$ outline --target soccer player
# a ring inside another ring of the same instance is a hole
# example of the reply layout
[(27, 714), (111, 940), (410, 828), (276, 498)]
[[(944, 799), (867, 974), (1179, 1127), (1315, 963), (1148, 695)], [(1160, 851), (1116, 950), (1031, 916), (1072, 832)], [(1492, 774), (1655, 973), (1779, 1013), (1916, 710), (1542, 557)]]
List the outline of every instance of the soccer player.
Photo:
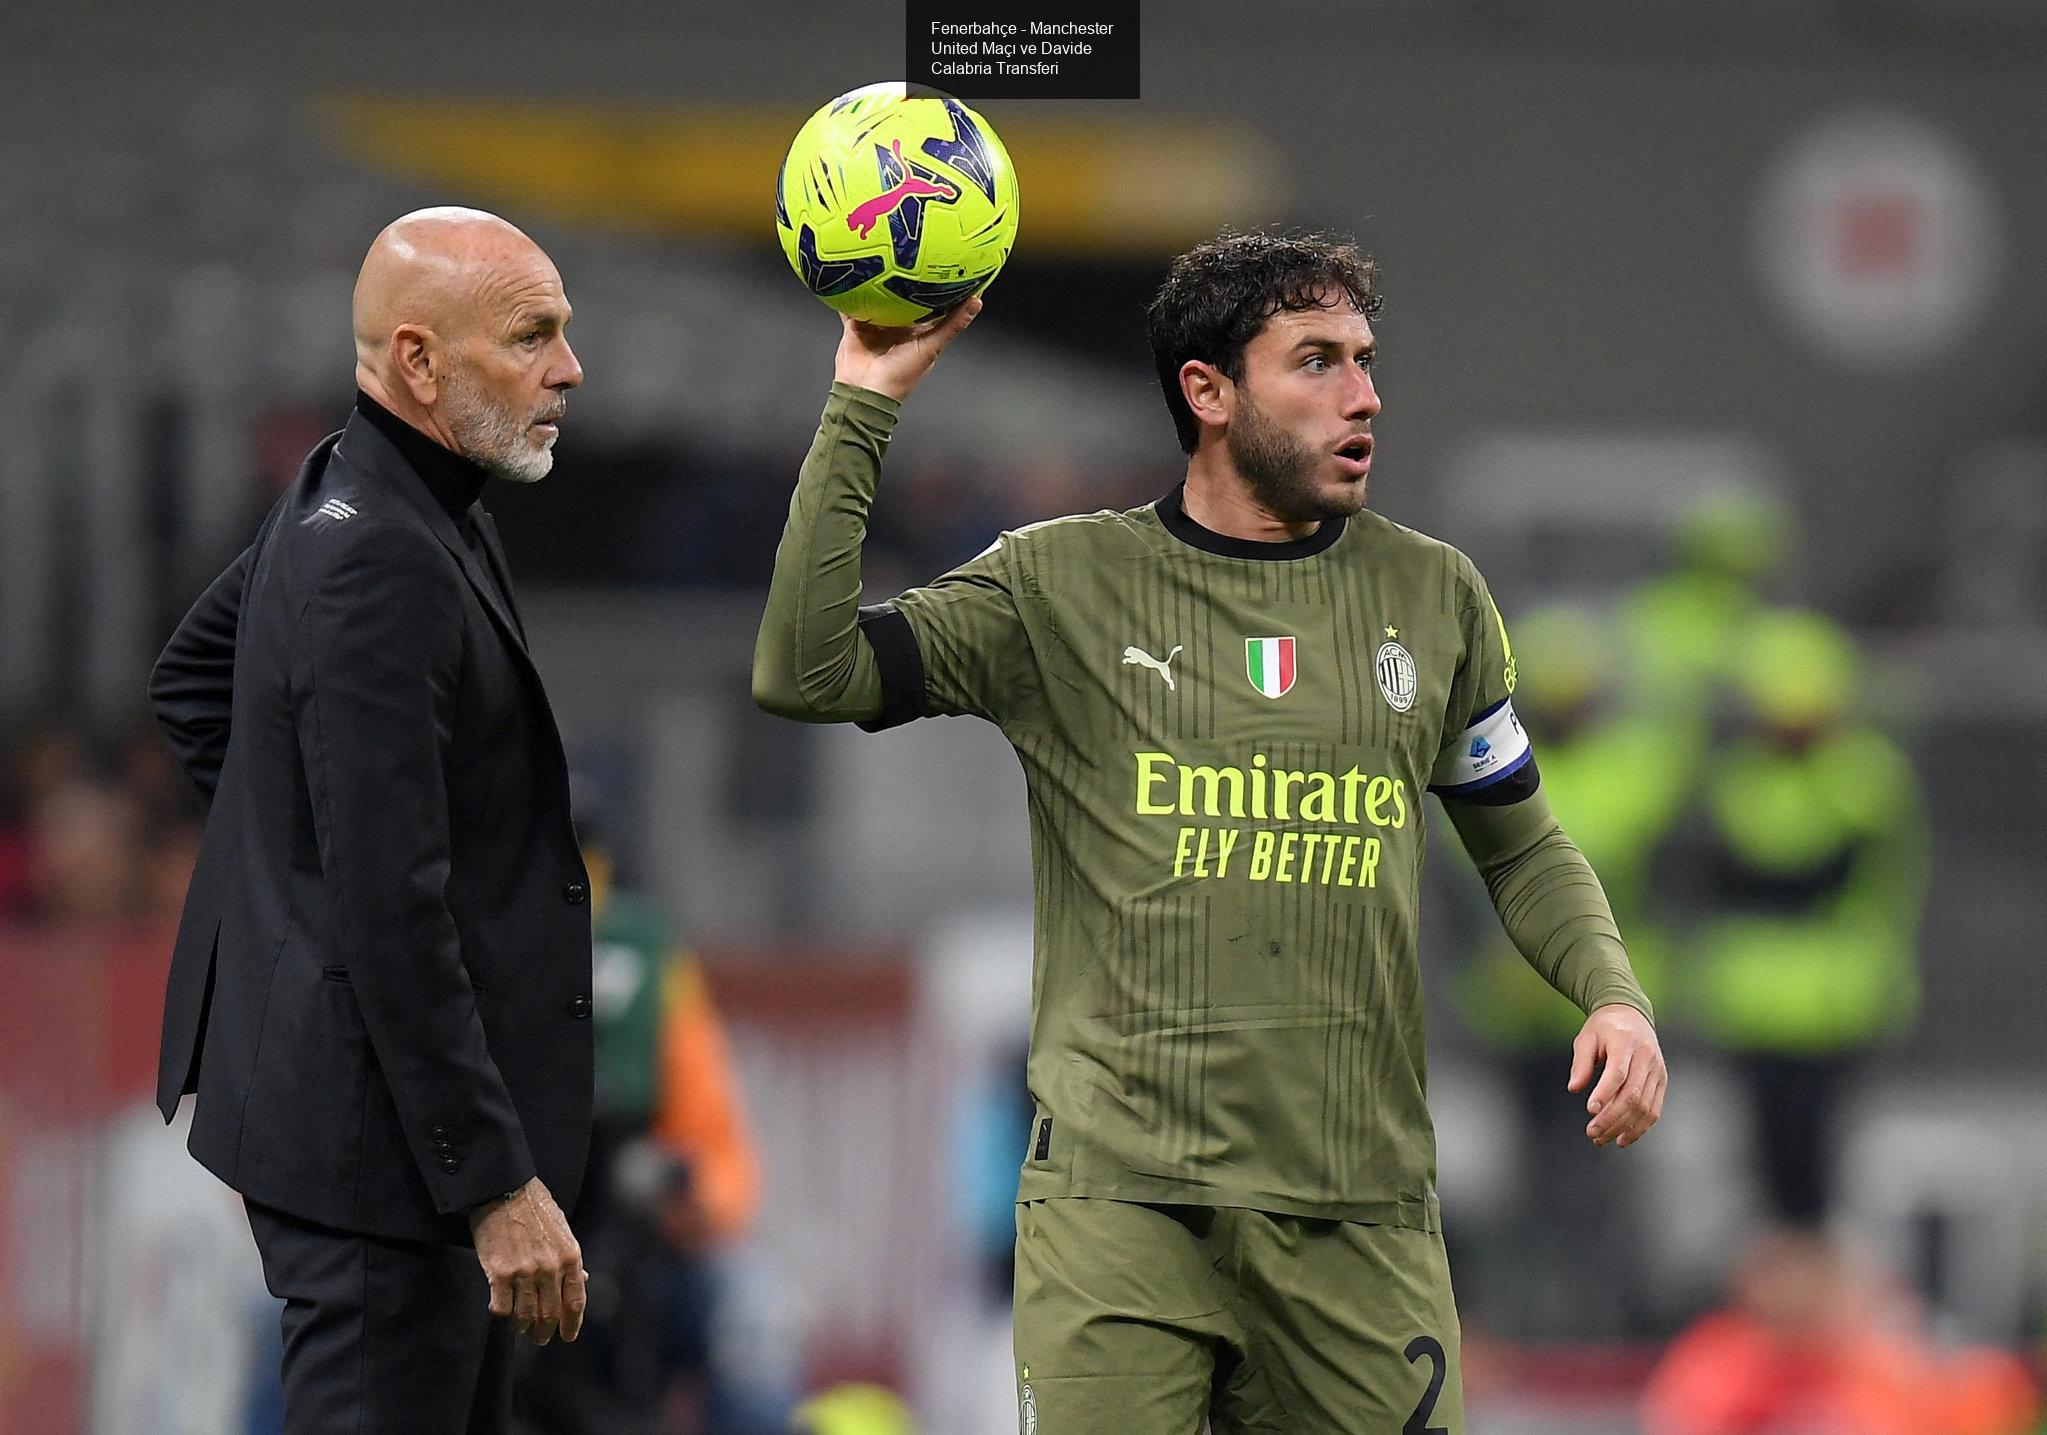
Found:
[(1034, 1002), (1029, 1078), (1037, 1109), (1019, 1192), (1015, 1340), (1024, 1435), (1196, 1435), (1206, 1415), (1216, 1433), (1463, 1432), (1458, 1329), (1440, 1230), (1416, 942), (1425, 789), (1437, 793), (1520, 952), (1586, 1013), (1567, 1081), (1588, 1094), (1590, 1140), (1628, 1146), (1658, 1120), (1667, 1076), (1649, 1012), (1594, 874), (1551, 817), (1511, 701), (1516, 672), (1504, 625), (1473, 565), (1457, 550), (1365, 511), (1376, 414), (1373, 265), (1347, 243), (1254, 234), (1223, 236), (1176, 259), (1148, 314), (1159, 379), (1188, 461), (1185, 482), (1149, 507), (1059, 519), (1007, 533), (971, 563), (883, 605), (859, 607), (862, 536), (898, 408), (980, 303), (910, 331), (846, 322), (822, 423), (798, 480), (756, 651), (755, 700), (786, 716), (883, 728), (926, 714), (974, 714), (1000, 725), (1026, 769), (1036, 882)]

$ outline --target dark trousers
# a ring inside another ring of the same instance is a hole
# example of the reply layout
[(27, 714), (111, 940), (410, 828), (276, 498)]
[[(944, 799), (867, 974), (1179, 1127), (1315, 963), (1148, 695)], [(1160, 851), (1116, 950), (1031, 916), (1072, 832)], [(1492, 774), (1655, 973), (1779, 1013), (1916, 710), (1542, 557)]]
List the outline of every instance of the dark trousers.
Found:
[(283, 1300), (285, 1435), (511, 1435), (512, 1321), (489, 1315), (487, 1283), (472, 1249), (438, 1244), (397, 1241), (330, 1229), (250, 1202), (247, 1210), (270, 1292)]
[(1860, 1068), (1859, 1053), (1847, 1052), (1820, 1055), (1750, 1052), (1741, 1057), (1752, 1113), (1763, 1194), (1772, 1220), (1808, 1230), (1822, 1226), (1831, 1209), (1831, 1172), (1843, 1106)]

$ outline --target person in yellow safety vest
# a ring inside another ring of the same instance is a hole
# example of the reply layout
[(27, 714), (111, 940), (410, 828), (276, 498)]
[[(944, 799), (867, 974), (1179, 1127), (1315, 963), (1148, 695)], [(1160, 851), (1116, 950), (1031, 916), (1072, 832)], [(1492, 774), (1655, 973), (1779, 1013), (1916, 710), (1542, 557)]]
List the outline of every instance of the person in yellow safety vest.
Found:
[[(1622, 1250), (1640, 1237), (1625, 1194), (1614, 1188), (1612, 1166), (1582, 1140), (1582, 1098), (1570, 1094), (1556, 1074), (1553, 1052), (1577, 1033), (1581, 1017), (1488, 922), (1482, 944), (1458, 972), (1452, 991), (1465, 1023), (1489, 1053), (1501, 1080), (1514, 1094), (1525, 1174), (1517, 1183), (1512, 1235), (1502, 1234), (1499, 1288), (1471, 1290), (1473, 1315), (1507, 1334), (1537, 1334), (1566, 1318), (1574, 1330), (1619, 1336), (1637, 1325), (1651, 1294), (1617, 1282), (1612, 1273), (1640, 1268)], [(1688, 745), (1668, 742), (1665, 723), (1624, 707), (1626, 678), (1611, 624), (1577, 607), (1559, 606), (1529, 612), (1515, 623), (1513, 641), (1519, 669), (1515, 706), (1540, 755), (1544, 790), (1603, 883), (1634, 969), (1660, 1015), (1664, 1016), (1668, 944), (1652, 919), (1649, 898), (1651, 860), (1680, 814), (1692, 776)], [(1562, 1208), (1581, 1213), (1571, 1224), (1553, 1220)]]
[(1620, 610), (1621, 638), (1626, 651), (1631, 706), (1678, 724), (1668, 737), (1704, 742), (1711, 705), (1749, 626), (1765, 611), (1765, 587), (1785, 555), (1796, 520), (1774, 497), (1753, 489), (1728, 488), (1704, 493), (1679, 521), (1674, 536), (1675, 564), (1670, 571), (1642, 584), (1623, 600)]
[(1709, 914), (1687, 944), (1680, 999), (1694, 1026), (1735, 1057), (1748, 1088), (1764, 1190), (1773, 1216), (1790, 1224), (1813, 1226), (1826, 1214), (1828, 1165), (1841, 1099), (1867, 1051), (1909, 1026), (1917, 1010), (1916, 934), (1927, 882), (1928, 839), (1919, 789), (1906, 756), (1857, 713), (1860, 662), (1851, 641), (1830, 621), (1810, 613), (1776, 612), (1753, 624), (1730, 674), (1744, 729), (1711, 756), (1701, 792), (1705, 847), (1701, 872)]

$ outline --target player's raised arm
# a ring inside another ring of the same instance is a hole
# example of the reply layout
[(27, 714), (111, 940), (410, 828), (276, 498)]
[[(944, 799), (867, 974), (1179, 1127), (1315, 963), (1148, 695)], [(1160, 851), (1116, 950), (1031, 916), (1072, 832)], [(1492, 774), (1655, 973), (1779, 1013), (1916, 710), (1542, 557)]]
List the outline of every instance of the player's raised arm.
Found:
[(752, 690), (756, 704), (777, 715), (814, 722), (873, 720), (884, 712), (884, 679), (860, 621), (861, 557), (868, 516), (879, 482), (881, 462), (901, 404), (933, 366), (940, 352), (980, 312), (981, 300), (971, 298), (947, 315), (911, 329), (889, 329), (846, 318), (835, 364), (835, 380), (816, 436), (803, 464), (776, 560), (753, 667)]

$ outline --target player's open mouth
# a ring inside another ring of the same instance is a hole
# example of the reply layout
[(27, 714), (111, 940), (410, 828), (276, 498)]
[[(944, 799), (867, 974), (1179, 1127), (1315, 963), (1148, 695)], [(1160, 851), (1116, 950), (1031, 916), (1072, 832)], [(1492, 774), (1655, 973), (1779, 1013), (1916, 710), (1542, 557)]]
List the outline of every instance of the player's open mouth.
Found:
[(1373, 442), (1369, 436), (1360, 436), (1345, 443), (1335, 451), (1340, 466), (1347, 475), (1354, 477), (1362, 476), (1369, 471)]

